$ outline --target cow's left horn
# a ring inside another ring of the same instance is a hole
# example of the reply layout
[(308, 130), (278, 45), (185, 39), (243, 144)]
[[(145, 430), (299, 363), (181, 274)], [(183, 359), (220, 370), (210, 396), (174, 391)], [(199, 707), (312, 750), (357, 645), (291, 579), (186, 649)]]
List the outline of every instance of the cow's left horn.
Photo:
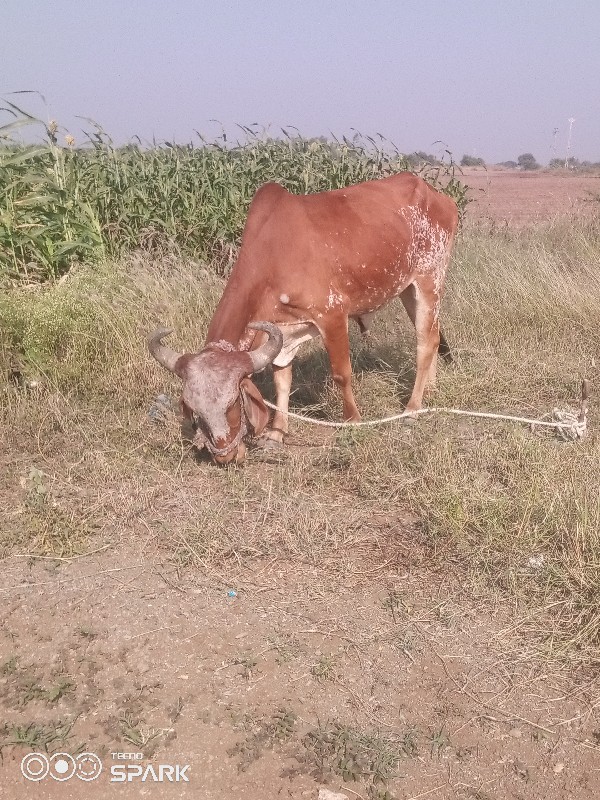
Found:
[(148, 347), (150, 352), (158, 362), (168, 370), (172, 372), (176, 372), (175, 366), (181, 355), (161, 343), (161, 340), (172, 333), (172, 329), (159, 328), (147, 337)]
[(279, 353), (283, 345), (283, 335), (278, 326), (268, 322), (256, 322), (248, 325), (249, 328), (266, 332), (269, 338), (265, 344), (255, 350), (249, 352), (253, 367), (253, 372), (259, 372), (267, 366), (272, 363)]

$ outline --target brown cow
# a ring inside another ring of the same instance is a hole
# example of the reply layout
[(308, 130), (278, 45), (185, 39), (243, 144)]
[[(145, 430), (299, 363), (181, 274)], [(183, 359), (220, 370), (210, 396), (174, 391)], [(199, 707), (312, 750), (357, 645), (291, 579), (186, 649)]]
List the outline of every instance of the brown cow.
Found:
[[(334, 381), (342, 390), (344, 420), (359, 421), (360, 415), (352, 392), (348, 328), (349, 317), (365, 332), (371, 315), (399, 295), (417, 333), (417, 366), (415, 383), (406, 411), (419, 410), (426, 387), (435, 384), (437, 352), (451, 360), (450, 351), (439, 327), (439, 312), (446, 271), (458, 222), (457, 204), (411, 173), (403, 173), (341, 189), (303, 196), (292, 195), (279, 185), (271, 182), (257, 191), (250, 206), (240, 253), (211, 322), (203, 351), (180, 356), (160, 343), (168, 331), (159, 330), (149, 338), (150, 351), (163, 366), (179, 375), (184, 382), (182, 405), (184, 412), (197, 425), (196, 445), (205, 446), (219, 464), (244, 460), (243, 438), (247, 432), (257, 436), (265, 429), (269, 416), (259, 391), (248, 376), (273, 363), (276, 403), (283, 412), (275, 412), (269, 438), (282, 442), (288, 427), (287, 414), (292, 376), (292, 361), (302, 343), (320, 335), (328, 352)], [(262, 333), (257, 335), (252, 328), (267, 332), (267, 343)]]

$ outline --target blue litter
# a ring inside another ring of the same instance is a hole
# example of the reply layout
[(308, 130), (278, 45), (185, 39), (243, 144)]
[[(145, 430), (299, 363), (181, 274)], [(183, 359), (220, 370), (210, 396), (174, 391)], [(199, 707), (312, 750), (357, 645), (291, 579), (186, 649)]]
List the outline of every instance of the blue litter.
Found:
[(164, 394), (159, 394), (150, 407), (148, 412), (148, 416), (154, 423), (163, 423), (167, 412), (173, 408), (170, 398)]
[(228, 589), (227, 596), (230, 597), (235, 597), (237, 596), (237, 592), (235, 590), (231, 589), (229, 591)]

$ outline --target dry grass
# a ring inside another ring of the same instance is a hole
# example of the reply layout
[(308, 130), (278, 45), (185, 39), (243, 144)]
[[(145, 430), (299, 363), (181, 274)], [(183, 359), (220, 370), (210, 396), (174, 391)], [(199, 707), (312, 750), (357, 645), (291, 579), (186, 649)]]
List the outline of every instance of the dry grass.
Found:
[[(159, 322), (175, 327), (174, 345), (183, 349), (198, 348), (223, 284), (212, 272), (190, 262), (135, 257), (91, 271), (83, 268), (46, 290), (12, 290), (0, 299), (2, 370), (13, 376), (2, 392), (2, 458), (6, 466), (0, 486), (3, 551), (70, 557), (122, 536), (153, 536), (177, 564), (216, 569), (225, 562), (275, 556), (306, 561), (332, 573), (345, 571), (349, 558), (382, 559), (413, 547), (438, 567), (457, 569), (475, 583), (515, 596), (531, 628), (552, 654), (584, 661), (597, 658), (600, 627), (600, 501), (598, 482), (600, 455), (592, 401), (590, 435), (582, 443), (570, 444), (508, 424), (446, 418), (424, 418), (415, 426), (331, 433), (294, 424), (290, 446), (275, 459), (255, 450), (243, 470), (220, 470), (193, 455), (173, 414), (157, 425), (146, 413), (160, 391), (176, 397), (178, 385), (145, 354), (144, 333)], [(598, 348), (600, 233), (598, 224), (573, 221), (515, 233), (466, 229), (457, 245), (444, 312), (445, 329), (459, 360), (454, 370), (441, 367), (435, 404), (536, 416), (575, 401), (581, 377), (595, 378)], [(355, 387), (366, 417), (395, 412), (408, 397), (413, 377), (414, 336), (398, 303), (378, 319), (369, 351), (354, 341)], [(313, 347), (296, 366), (293, 401), (297, 407), (339, 419), (339, 398), (330, 383), (322, 351)]]

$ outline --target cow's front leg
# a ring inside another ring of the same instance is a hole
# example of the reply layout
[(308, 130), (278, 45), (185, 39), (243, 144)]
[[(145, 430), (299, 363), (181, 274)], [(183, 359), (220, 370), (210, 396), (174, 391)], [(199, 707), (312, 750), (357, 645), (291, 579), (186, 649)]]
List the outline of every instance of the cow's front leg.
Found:
[(283, 443), (285, 436), (288, 432), (288, 418), (287, 413), (282, 413), (288, 411), (292, 379), (292, 366), (290, 363), (288, 366), (280, 367), (273, 365), (273, 377), (276, 393), (276, 407), (282, 411), (275, 411), (270, 429), (265, 432), (264, 438), (274, 442)]
[(328, 318), (327, 323), (323, 328), (322, 336), (329, 357), (333, 380), (340, 387), (343, 397), (343, 415), (345, 421), (360, 422), (360, 413), (356, 404), (352, 390), (351, 381), (352, 374), (351, 369), (349, 340), (348, 335), (348, 319), (346, 315), (339, 314)]

